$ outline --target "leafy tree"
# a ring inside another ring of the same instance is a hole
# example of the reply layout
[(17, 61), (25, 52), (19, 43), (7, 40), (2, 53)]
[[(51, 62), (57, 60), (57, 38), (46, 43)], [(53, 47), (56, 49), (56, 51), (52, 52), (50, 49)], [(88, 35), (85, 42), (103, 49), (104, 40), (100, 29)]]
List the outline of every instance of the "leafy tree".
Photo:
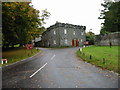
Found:
[(90, 31), (86, 33), (86, 41), (89, 41), (89, 45), (94, 45), (95, 35), (93, 32)]
[(46, 24), (45, 20), (48, 19), (51, 14), (47, 11), (47, 9), (43, 10), (42, 11), (42, 15), (40, 16), (42, 23), (42, 24)]
[[(38, 28), (42, 26), (42, 24), (45, 19), (43, 21), (39, 16), (39, 14), (40, 12), (32, 7), (29, 2), (5, 2), (3, 3), (2, 4), (2, 18), (3, 18), (2, 22), (3, 26), (2, 31), (3, 37), (2, 42), (3, 40), (3, 46), (7, 48), (8, 47), (10, 46), (8, 45), (14, 46), (15, 44), (19, 44), (21, 45), (25, 44), (29, 42), (36, 37), (39, 36), (40, 32), (41, 32)], [(48, 17), (51, 15), (46, 11), (46, 14), (41, 16), (43, 17), (41, 18)], [(49, 15), (47, 15), (48, 13)]]
[(120, 25), (120, 1), (118, 2), (105, 2), (102, 4), (101, 4), (104, 8), (104, 10), (101, 10), (101, 14), (99, 18), (100, 19), (104, 19), (104, 23), (103, 24), (102, 22), (103, 26), (100, 33), (103, 34), (107, 33), (120, 31), (120, 29), (118, 28)]

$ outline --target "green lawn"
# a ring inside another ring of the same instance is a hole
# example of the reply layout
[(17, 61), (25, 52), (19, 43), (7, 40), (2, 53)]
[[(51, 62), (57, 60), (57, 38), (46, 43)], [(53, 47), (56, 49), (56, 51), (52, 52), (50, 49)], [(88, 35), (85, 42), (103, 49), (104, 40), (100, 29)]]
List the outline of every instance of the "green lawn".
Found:
[(40, 50), (36, 50), (34, 47), (32, 50), (27, 50), (24, 46), (23, 48), (19, 48), (7, 51), (3, 51), (2, 53), (2, 57), (3, 59), (7, 59), (8, 61), (8, 63), (6, 64), (1, 65), (3, 66), (16, 62), (24, 59), (32, 56), (38, 53)]
[[(105, 69), (112, 70), (116, 72), (119, 72), (120, 73), (118, 70), (118, 48), (120, 48), (120, 45), (119, 47), (117, 46), (112, 46), (112, 48), (111, 48), (108, 46), (89, 46), (91, 47), (87, 47), (83, 48), (83, 50), (81, 54), (79, 50), (75, 53), (77, 53), (77, 57), (78, 56), (82, 59), (88, 62), (96, 65), (97, 66), (101, 67)], [(90, 56), (91, 54), (91, 58), (90, 60)]]

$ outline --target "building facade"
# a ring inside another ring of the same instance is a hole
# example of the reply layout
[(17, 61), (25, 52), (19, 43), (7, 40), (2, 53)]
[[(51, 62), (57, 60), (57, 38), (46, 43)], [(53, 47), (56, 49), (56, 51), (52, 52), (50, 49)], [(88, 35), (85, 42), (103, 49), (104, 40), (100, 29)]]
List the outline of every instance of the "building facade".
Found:
[(55, 22), (57, 23), (53, 25), (46, 29), (48, 30), (46, 31), (42, 34), (41, 46), (48, 47), (54, 47), (69, 46), (82, 46), (85, 40), (86, 40), (85, 35), (85, 31), (86, 27), (84, 26), (75, 25), (64, 23)]

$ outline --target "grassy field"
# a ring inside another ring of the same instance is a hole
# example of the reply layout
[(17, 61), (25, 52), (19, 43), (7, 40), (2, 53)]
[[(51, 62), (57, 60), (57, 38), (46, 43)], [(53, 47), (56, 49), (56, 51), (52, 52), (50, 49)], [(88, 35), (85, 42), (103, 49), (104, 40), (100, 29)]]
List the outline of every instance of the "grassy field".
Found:
[(6, 64), (1, 65), (3, 66), (14, 63), (15, 62), (19, 61), (32, 56), (38, 53), (40, 50), (36, 50), (34, 47), (32, 50), (28, 50), (24, 47), (25, 48), (17, 48), (12, 50), (4, 51), (2, 53), (2, 59), (7, 59), (8, 61), (8, 63)]
[(104, 69), (112, 70), (116, 72), (120, 73), (118, 70), (118, 58), (119, 56), (120, 57), (119, 55), (118, 57), (118, 52), (118, 48), (120, 48), (120, 45), (119, 47), (117, 46), (112, 46), (112, 48), (111, 48), (108, 46), (89, 46), (91, 47), (87, 47), (82, 49), (82, 53), (81, 54), (79, 50), (75, 53), (77, 53), (77, 57), (78, 56), (82, 59), (88, 62), (88, 63), (95, 64), (95, 65), (103, 68)]

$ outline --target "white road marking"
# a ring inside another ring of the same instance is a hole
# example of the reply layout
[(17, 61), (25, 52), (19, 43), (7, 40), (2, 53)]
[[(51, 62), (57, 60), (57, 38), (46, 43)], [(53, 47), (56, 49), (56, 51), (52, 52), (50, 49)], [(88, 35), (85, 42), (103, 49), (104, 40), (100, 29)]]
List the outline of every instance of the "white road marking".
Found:
[[(44, 65), (31, 75), (30, 78), (31, 78), (41, 70), (48, 64), (46, 62)], [(51, 58), (51, 61), (55, 56), (57, 55), (53, 55)]]
[(30, 78), (31, 78), (41, 70), (48, 64), (46, 62), (44, 65), (31, 75)]
[(52, 55), (54, 56), (50, 59), (52, 60), (56, 55)]

